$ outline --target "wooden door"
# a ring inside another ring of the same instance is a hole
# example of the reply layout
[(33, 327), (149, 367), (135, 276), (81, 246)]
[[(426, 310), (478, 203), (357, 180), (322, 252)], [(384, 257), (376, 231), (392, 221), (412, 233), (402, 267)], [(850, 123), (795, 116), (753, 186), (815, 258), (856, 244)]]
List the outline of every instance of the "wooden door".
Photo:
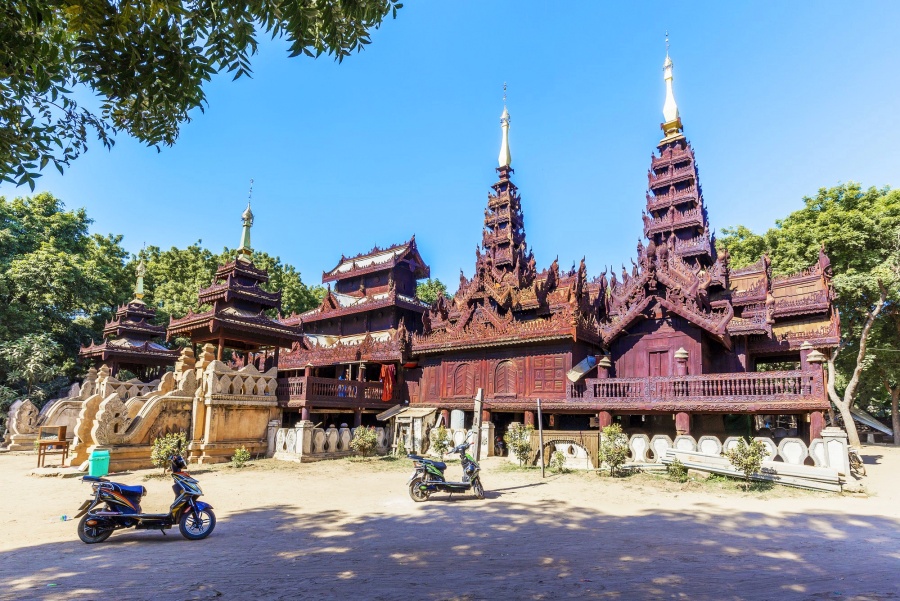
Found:
[(671, 376), (669, 357), (669, 350), (664, 351), (653, 351), (649, 352), (649, 376), (653, 377)]

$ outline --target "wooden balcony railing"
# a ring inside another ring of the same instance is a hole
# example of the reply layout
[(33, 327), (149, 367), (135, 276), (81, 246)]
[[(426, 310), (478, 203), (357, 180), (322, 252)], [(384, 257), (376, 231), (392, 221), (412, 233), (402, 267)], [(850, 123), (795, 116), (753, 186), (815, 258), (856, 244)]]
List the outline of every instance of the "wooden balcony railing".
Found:
[(613, 406), (618, 403), (632, 407), (639, 405), (651, 410), (654, 404), (683, 401), (705, 404), (714, 403), (764, 403), (768, 401), (800, 401), (819, 402), (827, 408), (823, 378), (820, 371), (805, 371), (767, 372), (636, 378), (585, 379), (583, 383), (570, 385), (568, 398), (589, 401), (609, 402)]
[(278, 400), (283, 403), (294, 401), (325, 401), (331, 404), (345, 402), (349, 405), (360, 403), (382, 402), (383, 386), (382, 382), (365, 382), (308, 376), (278, 378), (277, 395)]

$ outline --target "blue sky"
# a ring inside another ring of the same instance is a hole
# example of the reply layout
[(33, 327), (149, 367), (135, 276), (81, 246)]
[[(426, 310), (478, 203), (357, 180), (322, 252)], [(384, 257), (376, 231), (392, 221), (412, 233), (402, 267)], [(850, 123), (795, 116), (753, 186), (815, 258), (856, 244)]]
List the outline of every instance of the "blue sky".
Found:
[[(338, 64), (329, 59), (288, 58), (283, 41), (265, 41), (253, 62), (254, 77), (233, 82), (223, 74), (208, 85), (209, 108), (184, 128), (177, 146), (156, 152), (122, 136), (110, 153), (96, 144), (62, 176), (50, 168), (36, 190), (50, 190), (71, 207), (86, 206), (98, 233), (123, 233), (126, 248), (135, 253), (144, 244), (183, 247), (199, 239), (214, 250), (237, 245), (249, 181), (255, 179), (253, 245), (297, 266), (307, 283), (319, 283), (322, 273), (341, 257), (407, 239), (414, 233), (433, 274), (455, 289), (460, 267), (471, 277), (489, 186), (495, 181), (503, 82), (508, 82), (514, 179), (522, 194), (527, 238), (542, 269), (558, 255), (564, 268), (585, 255), (590, 276), (602, 272), (604, 264), (628, 263), (640, 235), (650, 155), (662, 133), (664, 30), (670, 30), (676, 96), (687, 136), (694, 145), (712, 228), (742, 224), (761, 231), (796, 208), (819, 188), (851, 180), (875, 186), (900, 186), (900, 51), (896, 39), (900, 2), (735, 3), (711, 2), (409, 2), (394, 20), (386, 22), (365, 51)], [(3, 185), (0, 194), (13, 197), (29, 190)]]

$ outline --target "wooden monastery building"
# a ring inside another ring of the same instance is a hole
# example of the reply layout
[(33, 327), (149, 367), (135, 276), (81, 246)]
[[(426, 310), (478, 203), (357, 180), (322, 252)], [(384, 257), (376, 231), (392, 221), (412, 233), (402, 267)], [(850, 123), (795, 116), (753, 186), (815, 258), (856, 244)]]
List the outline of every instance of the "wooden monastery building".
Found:
[(667, 56), (664, 64), (665, 94), (663, 136), (651, 158), (641, 240), (630, 270), (590, 277), (584, 259), (576, 269), (561, 270), (557, 260), (540, 271), (526, 242), (522, 199), (512, 179), (508, 111), (503, 108), (498, 176), (487, 199), (481, 245), (471, 279), (461, 274), (457, 293), (427, 306), (415, 297), (415, 281), (430, 274), (413, 240), (341, 261), (321, 279), (334, 285), (318, 308), (282, 322), (303, 329), (303, 338), (280, 358), (279, 400), (286, 409), (307, 420), (330, 411), (353, 411), (359, 424), (365, 415), (405, 401), (411, 409), (434, 410), (446, 420), (471, 425), (476, 389), (485, 391), (485, 415), (501, 433), (511, 421), (534, 424), (537, 400), (541, 398), (547, 428), (585, 430), (619, 421), (627, 432), (654, 434), (745, 434), (763, 425), (784, 427), (791, 435), (814, 439), (824, 425), (823, 412), (829, 408), (820, 362), (839, 342), (839, 320), (832, 303), (830, 262), (822, 250), (815, 264), (792, 276), (773, 277), (767, 256), (747, 268), (731, 270), (727, 253), (717, 252), (710, 228), (693, 148), (686, 139), (672, 89), (672, 60)]

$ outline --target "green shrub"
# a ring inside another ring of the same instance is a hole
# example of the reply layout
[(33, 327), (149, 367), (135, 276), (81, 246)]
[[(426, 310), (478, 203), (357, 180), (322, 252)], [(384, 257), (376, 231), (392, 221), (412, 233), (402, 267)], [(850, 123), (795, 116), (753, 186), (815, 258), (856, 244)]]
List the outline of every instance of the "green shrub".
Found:
[(251, 456), (250, 452), (243, 445), (235, 450), (234, 454), (231, 459), (232, 463), (232, 467), (237, 468), (242, 468), (250, 460)]
[(354, 431), (350, 444), (351, 449), (365, 457), (370, 456), (376, 447), (377, 443), (377, 435), (374, 427), (358, 426)]
[(442, 462), (446, 453), (453, 448), (452, 442), (449, 434), (444, 426), (442, 425), (435, 429), (432, 435), (432, 447), (439, 455)]
[(688, 481), (688, 469), (680, 460), (676, 459), (667, 466), (668, 476), (671, 480), (682, 483)]
[(744, 475), (744, 490), (749, 490), (751, 476), (759, 472), (762, 466), (762, 462), (766, 459), (767, 451), (767, 445), (763, 442), (759, 440), (747, 441), (742, 437), (733, 448), (725, 452), (725, 456), (734, 467)]
[(154, 440), (151, 453), (151, 461), (153, 465), (162, 469), (164, 473), (169, 467), (169, 459), (174, 455), (184, 455), (187, 448), (186, 434), (182, 432), (167, 434)]
[(402, 458), (406, 457), (408, 453), (405, 444), (405, 436), (399, 436), (396, 446), (395, 452), (396, 456)]
[(533, 426), (525, 426), (521, 424), (515, 424), (508, 429), (504, 436), (504, 440), (510, 453), (514, 455), (519, 462), (520, 466), (524, 465), (529, 458), (532, 451), (532, 438)]
[(619, 424), (615, 423), (603, 428), (598, 455), (599, 455), (600, 465), (606, 464), (610, 471), (610, 475), (614, 476), (618, 475), (621, 467), (627, 460), (628, 446), (628, 440)]
[(565, 454), (561, 451), (557, 450), (552, 453), (549, 464), (550, 469), (555, 472), (560, 473), (564, 473), (568, 471), (565, 465), (566, 459)]

